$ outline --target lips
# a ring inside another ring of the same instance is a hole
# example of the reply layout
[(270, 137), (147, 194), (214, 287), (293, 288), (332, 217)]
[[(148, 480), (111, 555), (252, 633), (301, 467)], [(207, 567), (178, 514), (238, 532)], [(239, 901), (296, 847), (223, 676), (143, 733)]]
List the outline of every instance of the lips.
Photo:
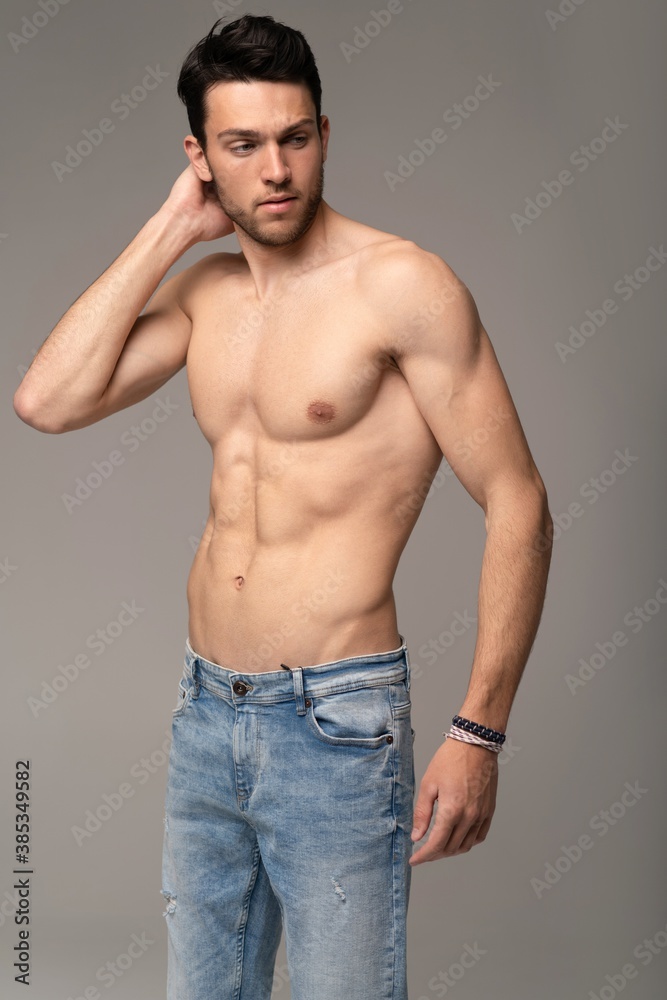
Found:
[(286, 196), (280, 197), (274, 199), (270, 199), (266, 201), (260, 204), (273, 204), (280, 203), (285, 201), (294, 200), (295, 196)]
[(294, 196), (286, 196), (277, 201), (274, 200), (261, 203), (260, 207), (264, 208), (265, 212), (269, 215), (279, 218), (288, 215), (292, 202), (297, 198)]

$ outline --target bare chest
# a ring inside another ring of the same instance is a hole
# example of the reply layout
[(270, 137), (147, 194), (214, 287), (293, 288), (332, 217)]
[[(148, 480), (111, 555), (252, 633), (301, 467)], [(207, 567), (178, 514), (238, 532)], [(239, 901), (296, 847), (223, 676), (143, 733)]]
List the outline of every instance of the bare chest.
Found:
[(320, 439), (341, 434), (359, 424), (384, 397), (409, 392), (402, 375), (383, 348), (383, 331), (363, 300), (348, 287), (329, 288), (302, 285), (261, 303), (234, 289), (210, 291), (201, 297), (193, 311), (193, 327), (187, 362), (187, 373), (194, 414), (204, 435), (212, 444), (236, 427), (252, 428), (277, 441)]

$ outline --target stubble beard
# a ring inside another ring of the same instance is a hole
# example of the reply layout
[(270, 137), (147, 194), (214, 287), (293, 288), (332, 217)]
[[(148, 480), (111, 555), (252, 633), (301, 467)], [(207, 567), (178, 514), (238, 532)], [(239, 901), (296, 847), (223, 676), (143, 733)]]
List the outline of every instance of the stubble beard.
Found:
[(324, 162), (322, 162), (315, 187), (304, 204), (299, 203), (298, 216), (291, 225), (280, 224), (280, 226), (270, 223), (263, 225), (258, 222), (254, 211), (248, 212), (229, 198), (219, 184), (212, 171), (213, 181), (219, 202), (226, 215), (253, 241), (264, 246), (284, 246), (296, 242), (310, 227), (321, 203), (324, 183)]

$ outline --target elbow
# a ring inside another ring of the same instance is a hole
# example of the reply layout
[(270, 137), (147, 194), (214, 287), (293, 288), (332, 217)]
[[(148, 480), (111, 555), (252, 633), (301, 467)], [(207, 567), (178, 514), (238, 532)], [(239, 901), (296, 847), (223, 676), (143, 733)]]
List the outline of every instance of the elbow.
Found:
[(551, 539), (553, 530), (553, 522), (549, 507), (549, 500), (544, 482), (538, 471), (533, 469), (533, 475), (519, 487), (514, 495), (514, 520), (518, 516), (525, 520), (526, 530), (538, 533), (546, 538)]
[(519, 486), (495, 495), (488, 505), (485, 512), (485, 520), (487, 533), (495, 525), (509, 524), (513, 534), (521, 536), (532, 552), (543, 554), (550, 552), (553, 544), (554, 523), (549, 508), (549, 500), (543, 480), (538, 473), (529, 483), (525, 482)]
[(547, 505), (545, 505), (542, 520), (542, 525), (538, 534), (538, 546), (540, 551), (545, 553), (548, 552), (550, 557), (553, 546), (554, 525), (553, 520)]
[(53, 417), (49, 417), (47, 413), (32, 400), (21, 393), (19, 388), (15, 393), (13, 399), (13, 404), (14, 410), (18, 417), (27, 425), (35, 429), (45, 433), (54, 434), (62, 433), (66, 428), (54, 422)]
[(534, 547), (540, 553), (544, 554), (549, 553), (549, 559), (552, 550), (554, 525), (552, 516), (549, 507), (549, 501), (544, 483), (539, 476), (535, 486), (535, 512), (536, 526), (534, 530)]
[(553, 523), (549, 507), (549, 500), (544, 482), (538, 473), (536, 480), (532, 485), (532, 490), (534, 497), (534, 508), (543, 530), (552, 527)]

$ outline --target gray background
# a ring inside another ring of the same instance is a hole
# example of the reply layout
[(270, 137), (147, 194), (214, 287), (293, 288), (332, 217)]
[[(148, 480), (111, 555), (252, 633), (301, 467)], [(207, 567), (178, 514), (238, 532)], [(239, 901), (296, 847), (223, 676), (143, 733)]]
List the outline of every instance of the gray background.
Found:
[[(409, 922), (409, 981), (412, 1000), (448, 996), (502, 1000), (611, 999), (653, 1000), (663, 994), (667, 968), (664, 890), (664, 659), (667, 559), (664, 530), (664, 271), (638, 271), (667, 234), (664, 206), (665, 7), (654, 1), (586, 0), (552, 28), (543, 3), (413, 0), (349, 62), (341, 49), (385, 2), (277, 2), (232, 4), (237, 13), (269, 13), (304, 31), (317, 57), (332, 132), (324, 195), (336, 210), (438, 252), (470, 287), (498, 354), (557, 518), (578, 502), (580, 517), (559, 523), (543, 621), (509, 723), (512, 751), (502, 758), (497, 807), (488, 840), (465, 855), (415, 868)], [(159, 892), (166, 749), (187, 627), (186, 579), (207, 511), (212, 456), (192, 417), (184, 369), (150, 399), (90, 427), (64, 435), (43, 435), (18, 420), (11, 396), (32, 356), (73, 300), (107, 267), (159, 207), (187, 162), (181, 141), (190, 129), (174, 88), (185, 52), (219, 17), (212, 3), (70, 1), (14, 53), (8, 38), (40, 9), (36, 0), (4, 0), (2, 18), (5, 170), (0, 217), (5, 354), (2, 370), (3, 514), (0, 538), (4, 724), (0, 736), (0, 991), (5, 998), (27, 995), (12, 979), (13, 788), (15, 759), (32, 759), (32, 998), (77, 998), (93, 985), (116, 1000), (164, 996), (167, 934)], [(401, 561), (395, 583), (400, 630), (408, 639), (412, 664), (417, 782), (466, 692), (474, 644), (472, 629), (430, 663), (422, 647), (446, 630), (457, 612), (475, 614), (484, 532), (483, 515), (444, 463)], [(144, 609), (48, 706), (34, 714), (29, 705), (86, 646), (87, 636), (115, 621), (125, 600)], [(70, 514), (61, 497), (118, 447), (126, 461)], [(115, 130), (60, 182), (51, 165), (108, 115)], [(156, 63), (170, 75), (123, 122), (108, 109)], [(393, 192), (384, 177), (439, 125), (447, 140)], [(442, 115), (490, 73), (500, 85), (458, 129), (443, 124)], [(71, 831), (126, 781), (134, 794), (79, 846)], [(511, 218), (567, 167), (575, 179), (519, 233)], [(564, 362), (555, 348), (611, 297), (618, 310)], [(565, 680), (621, 629), (628, 639), (573, 694)], [(95, 978), (98, 969), (126, 952), (132, 933), (154, 942), (109, 986)], [(581, 171), (569, 156), (601, 135), (607, 116), (628, 126)], [(177, 408), (133, 451), (121, 441), (167, 397)], [(611, 468), (617, 448), (635, 457), (623, 475), (603, 475), (604, 493), (585, 485)], [(290, 996), (283, 942), (276, 967), (275, 996)], [(569, 869), (563, 852), (587, 833), (591, 845)], [(200, 243), (177, 262), (175, 272), (218, 247)], [(627, 781), (645, 789), (633, 806), (617, 806)], [(638, 289), (625, 302), (617, 281), (637, 270)], [(456, 963), (467, 946), (484, 953), (465, 973)], [(641, 628), (623, 621), (635, 606), (647, 606)], [(614, 819), (604, 834), (596, 815), (610, 808)], [(644, 939), (655, 940), (656, 954), (634, 952)], [(551, 864), (553, 884), (535, 889)], [(623, 984), (627, 962), (637, 971)]]

